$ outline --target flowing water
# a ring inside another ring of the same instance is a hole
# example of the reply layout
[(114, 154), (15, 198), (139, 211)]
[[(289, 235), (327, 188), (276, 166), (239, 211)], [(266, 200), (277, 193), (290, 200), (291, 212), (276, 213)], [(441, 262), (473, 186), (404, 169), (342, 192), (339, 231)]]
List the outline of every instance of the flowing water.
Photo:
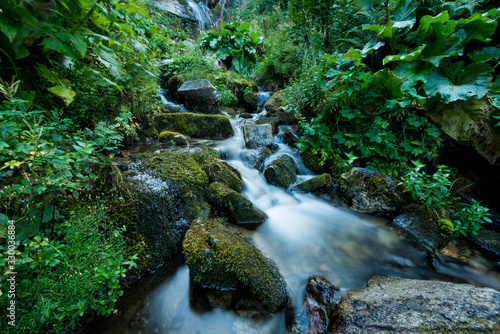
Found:
[[(436, 279), (460, 282), (467, 282), (500, 290), (500, 276), (497, 270), (490, 269), (495, 265), (480, 257), (472, 257), (467, 265), (443, 256), (432, 259), (417, 245), (406, 240), (390, 224), (388, 220), (370, 215), (356, 213), (340, 205), (312, 195), (295, 193), (269, 185), (259, 171), (246, 165), (245, 155), (250, 151), (245, 148), (240, 125), (249, 121), (238, 118), (231, 120), (236, 134), (227, 140), (206, 143), (223, 153), (228, 163), (240, 170), (244, 184), (243, 194), (268, 215), (268, 219), (255, 231), (236, 228), (266, 256), (274, 261), (287, 283), (296, 308), (300, 306), (308, 279), (311, 275), (319, 274), (341, 288), (335, 298), (352, 289), (365, 287), (368, 280), (375, 275), (390, 275), (422, 279)], [(144, 295), (131, 317), (102, 332), (114, 333), (286, 333), (285, 318), (283, 311), (264, 321), (252, 322), (240, 317), (233, 311), (220, 309), (202, 310), (196, 307), (196, 301), (191, 299), (193, 289), (189, 281), (189, 269), (185, 265), (178, 268), (174, 274), (156, 286), (149, 295)], [(281, 153), (290, 154), (296, 161), (301, 180), (312, 177), (311, 173), (301, 162), (295, 150), (284, 145), (279, 134), (274, 138), (280, 149), (268, 159), (267, 163)], [(264, 110), (258, 114), (253, 119), (266, 115)]]

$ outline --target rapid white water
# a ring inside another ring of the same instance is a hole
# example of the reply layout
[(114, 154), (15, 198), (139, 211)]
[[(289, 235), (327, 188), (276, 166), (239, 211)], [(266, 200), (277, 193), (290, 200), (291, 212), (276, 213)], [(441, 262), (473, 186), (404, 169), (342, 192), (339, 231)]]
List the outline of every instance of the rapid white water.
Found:
[[(231, 120), (235, 133), (232, 138), (210, 144), (214, 148), (223, 153), (228, 163), (240, 171), (244, 184), (243, 194), (268, 215), (268, 219), (257, 229), (253, 231), (235, 227), (244, 237), (248, 239), (267, 257), (273, 260), (286, 281), (296, 308), (300, 307), (307, 280), (312, 275), (321, 275), (342, 289), (335, 297), (353, 289), (365, 287), (368, 280), (375, 275), (391, 275), (411, 278), (455, 280), (468, 281), (500, 289), (500, 279), (498, 273), (488, 272), (489, 264), (479, 259), (471, 259), (472, 266), (466, 266), (445, 258), (441, 264), (429, 262), (426, 253), (416, 245), (403, 239), (398, 232), (391, 228), (387, 220), (369, 215), (359, 214), (313, 195), (294, 193), (268, 184), (261, 173), (247, 165), (245, 157), (249, 152), (245, 147), (240, 125), (249, 121), (236, 118)], [(141, 307), (125, 322), (112, 326), (106, 333), (166, 333), (235, 333), (240, 334), (287, 333), (283, 311), (264, 321), (252, 321), (240, 317), (233, 311), (218, 308), (212, 309), (200, 308), (193, 297), (193, 288), (189, 282), (189, 269), (182, 265), (174, 275), (168, 278), (140, 302)], [(279, 148), (269, 159), (283, 153), (290, 154), (296, 161), (299, 167), (300, 180), (312, 177), (311, 173), (303, 166), (295, 150), (283, 144), (279, 134), (274, 138)], [(258, 114), (253, 119), (266, 115), (265, 110)]]

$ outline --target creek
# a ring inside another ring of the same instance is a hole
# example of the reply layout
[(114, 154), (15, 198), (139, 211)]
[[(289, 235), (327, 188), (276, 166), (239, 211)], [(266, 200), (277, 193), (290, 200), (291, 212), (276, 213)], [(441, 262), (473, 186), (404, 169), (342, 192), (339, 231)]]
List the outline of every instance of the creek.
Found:
[[(315, 274), (322, 276), (341, 288), (336, 294), (336, 302), (342, 294), (353, 289), (365, 287), (368, 280), (375, 275), (389, 275), (419, 279), (432, 279), (456, 282), (466, 282), (500, 290), (500, 276), (494, 263), (478, 255), (473, 255), (466, 264), (439, 254), (430, 257), (426, 251), (404, 237), (401, 232), (392, 226), (390, 219), (354, 212), (338, 201), (288, 191), (268, 184), (260, 172), (248, 166), (245, 158), (249, 151), (245, 148), (241, 125), (266, 115), (264, 110), (259, 114), (255, 114), (253, 120), (236, 118), (231, 120), (235, 133), (233, 137), (220, 141), (191, 140), (191, 145), (209, 145), (221, 152), (228, 163), (240, 171), (244, 184), (243, 194), (256, 206), (268, 215), (268, 219), (258, 228), (252, 231), (234, 226), (244, 237), (248, 239), (267, 257), (274, 261), (287, 283), (295, 308), (300, 307), (308, 278)], [(286, 333), (285, 314), (281, 311), (268, 320), (252, 321), (239, 316), (234, 310), (202, 308), (193, 297), (193, 287), (190, 283), (188, 266), (181, 265), (147, 291), (138, 294), (121, 320), (113, 322), (98, 332), (103, 333)], [(266, 161), (266, 165), (280, 154), (287, 153), (295, 159), (300, 181), (313, 177), (312, 173), (303, 165), (297, 152), (283, 143), (281, 133), (274, 137), (279, 149)], [(261, 93), (264, 102), (270, 93)]]

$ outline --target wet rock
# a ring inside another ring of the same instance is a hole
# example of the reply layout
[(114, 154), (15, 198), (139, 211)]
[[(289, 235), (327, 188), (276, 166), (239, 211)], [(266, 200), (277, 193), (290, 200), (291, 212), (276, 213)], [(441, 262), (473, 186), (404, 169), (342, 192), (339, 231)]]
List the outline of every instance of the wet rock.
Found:
[(181, 134), (177, 132), (167, 131), (162, 131), (158, 136), (158, 138), (160, 142), (164, 142), (173, 141), (174, 137)]
[(244, 103), (246, 107), (247, 110), (251, 112), (255, 112), (257, 111), (258, 103), (258, 96), (256, 92), (245, 92), (243, 96)]
[(355, 290), (343, 295), (335, 309), (334, 316), (334, 322), (330, 332), (337, 333), (485, 333), (498, 333), (500, 329), (500, 292), (487, 288), (480, 288), (467, 284), (456, 284), (447, 282), (416, 280), (392, 277), (384, 277), (378, 276), (369, 280), (367, 288)]
[(280, 111), (277, 115), (269, 117), (263, 117), (259, 119), (254, 123), (257, 124), (271, 124), (273, 129), (273, 133), (277, 133), (278, 131), (278, 127), (281, 125), (294, 125), (298, 124), (299, 119), (293, 114), (295, 113)]
[(223, 115), (207, 115), (190, 113), (166, 114), (155, 115), (154, 124), (158, 132), (168, 131), (173, 132), (177, 132), (190, 137), (197, 138), (222, 139), (227, 138), (234, 134), (229, 118)]
[(240, 113), (239, 115), (240, 117), (245, 119), (249, 119), (253, 118), (253, 115), (249, 113), (245, 112), (244, 113)]
[(179, 146), (188, 146), (188, 142), (186, 137), (180, 134), (176, 135), (173, 138), (174, 143)]
[(365, 212), (396, 212), (400, 210), (407, 201), (407, 196), (405, 196), (395, 180), (388, 176), (381, 173), (363, 168), (352, 168), (349, 172), (341, 174), (341, 178), (339, 183), (342, 196), (348, 201), (353, 209)]
[(198, 112), (206, 114), (216, 114), (220, 113), (220, 108), (219, 104), (220, 100), (220, 94), (217, 89), (213, 86), (211, 82), (205, 79), (200, 79), (198, 80), (188, 81), (184, 82), (177, 92), (181, 102), (185, 104), (186, 108)]
[(268, 312), (274, 312), (284, 307), (288, 300), (286, 284), (273, 263), (267, 259), (253, 246), (247, 241), (223, 225), (220, 219), (207, 219), (194, 222), (186, 234), (183, 245), (185, 261), (189, 268), (192, 279), (195, 284), (216, 289), (236, 289), (245, 288), (249, 290), (253, 296), (263, 304)]
[(448, 243), (451, 238), (451, 235), (445, 234), (433, 220), (422, 217), (416, 213), (405, 213), (400, 215), (399, 215), (393, 219), (393, 224), (405, 231), (413, 240), (417, 242), (431, 253)]
[(136, 162), (132, 166), (133, 170), (122, 172), (123, 183), (119, 186), (124, 198), (111, 205), (111, 215), (113, 219), (126, 226), (130, 253), (139, 255), (137, 273), (138, 277), (147, 270), (153, 270), (163, 263), (165, 259), (171, 257), (180, 252), (183, 238), (193, 219), (209, 217), (211, 209), (205, 197), (205, 189), (209, 182), (209, 178), (200, 167), (200, 163), (208, 159), (215, 159), (219, 155), (214, 149), (206, 148), (188, 149), (180, 148), (158, 154), (150, 153), (144, 153), (134, 156)]
[(328, 331), (334, 311), (335, 304), (334, 299), (334, 291), (338, 291), (339, 289), (326, 279), (318, 276), (312, 276), (309, 281), (306, 287), (306, 291), (301, 309), (294, 323), (289, 328), (292, 332), (299, 333), (317, 334), (328, 333)]
[(281, 90), (272, 95), (269, 99), (265, 104), (265, 108), (267, 112), (267, 116), (274, 116), (278, 114), (281, 110), (282, 112), (281, 107), (283, 100), (283, 91)]
[(271, 156), (272, 152), (269, 148), (265, 147), (260, 147), (262, 148), (249, 150), (248, 149), (245, 159), (251, 167), (261, 171), (263, 170), (264, 162)]
[(296, 185), (291, 189), (292, 191), (307, 192), (320, 192), (325, 189), (331, 191), (326, 188), (333, 188), (332, 179), (330, 175), (325, 173), (325, 174), (320, 175), (303, 182)]
[(297, 176), (295, 162), (292, 157), (286, 154), (281, 154), (278, 158), (274, 160), (265, 168), (264, 175), (268, 183), (285, 189), (296, 180)]
[(230, 222), (248, 228), (255, 228), (262, 224), (267, 217), (267, 215), (259, 209), (255, 208), (253, 204), (241, 194), (231, 189), (223, 183), (215, 182), (208, 187), (207, 194), (210, 202), (215, 209), (227, 216)]
[(246, 147), (252, 149), (269, 146), (274, 143), (273, 139), (272, 128), (269, 124), (260, 125), (250, 124), (248, 125), (244, 125), (242, 129), (243, 131), (243, 135)]
[(327, 173), (329, 172), (327, 167), (326, 166), (321, 164), (321, 160), (320, 153), (315, 154), (309, 150), (308, 150), (300, 154), (303, 162), (305, 166), (315, 173), (318, 174)]
[(470, 242), (483, 253), (494, 257), (500, 259), (500, 233), (490, 230), (482, 229), (478, 231), (476, 236), (472, 235), (468, 237), (469, 242)]
[(210, 182), (218, 182), (226, 184), (228, 187), (237, 192), (241, 192), (243, 185), (240, 172), (236, 169), (223, 160), (214, 160), (216, 161), (211, 161), (201, 166), (201, 167), (205, 172), (208, 176)]
[(296, 144), (300, 142), (300, 140), (293, 132), (288, 130), (289, 131), (285, 131), (283, 135), (283, 140), (285, 144), (291, 147), (296, 148)]

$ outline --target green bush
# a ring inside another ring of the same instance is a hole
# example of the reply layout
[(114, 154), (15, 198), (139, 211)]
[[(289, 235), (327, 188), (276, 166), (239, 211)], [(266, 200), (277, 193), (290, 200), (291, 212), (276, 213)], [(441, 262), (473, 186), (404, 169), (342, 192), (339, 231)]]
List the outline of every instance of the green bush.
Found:
[(451, 181), (452, 173), (448, 167), (441, 165), (437, 167), (437, 171), (432, 175), (427, 175), (423, 169), (426, 165), (414, 160), (414, 167), (402, 177), (402, 181), (400, 184), (406, 186), (406, 191), (411, 192), (414, 199), (420, 200), (427, 209), (434, 210), (439, 219), (439, 224), (444, 225), (448, 232), (450, 230), (446, 223), (447, 221), (451, 221), (453, 225), (454, 236), (457, 237), (460, 235), (467, 236), (472, 233), (476, 235), (482, 224), (491, 222), (487, 208), (481, 206), (479, 202), (473, 199), (470, 205), (461, 202), (459, 197), (452, 192), (453, 181)]

